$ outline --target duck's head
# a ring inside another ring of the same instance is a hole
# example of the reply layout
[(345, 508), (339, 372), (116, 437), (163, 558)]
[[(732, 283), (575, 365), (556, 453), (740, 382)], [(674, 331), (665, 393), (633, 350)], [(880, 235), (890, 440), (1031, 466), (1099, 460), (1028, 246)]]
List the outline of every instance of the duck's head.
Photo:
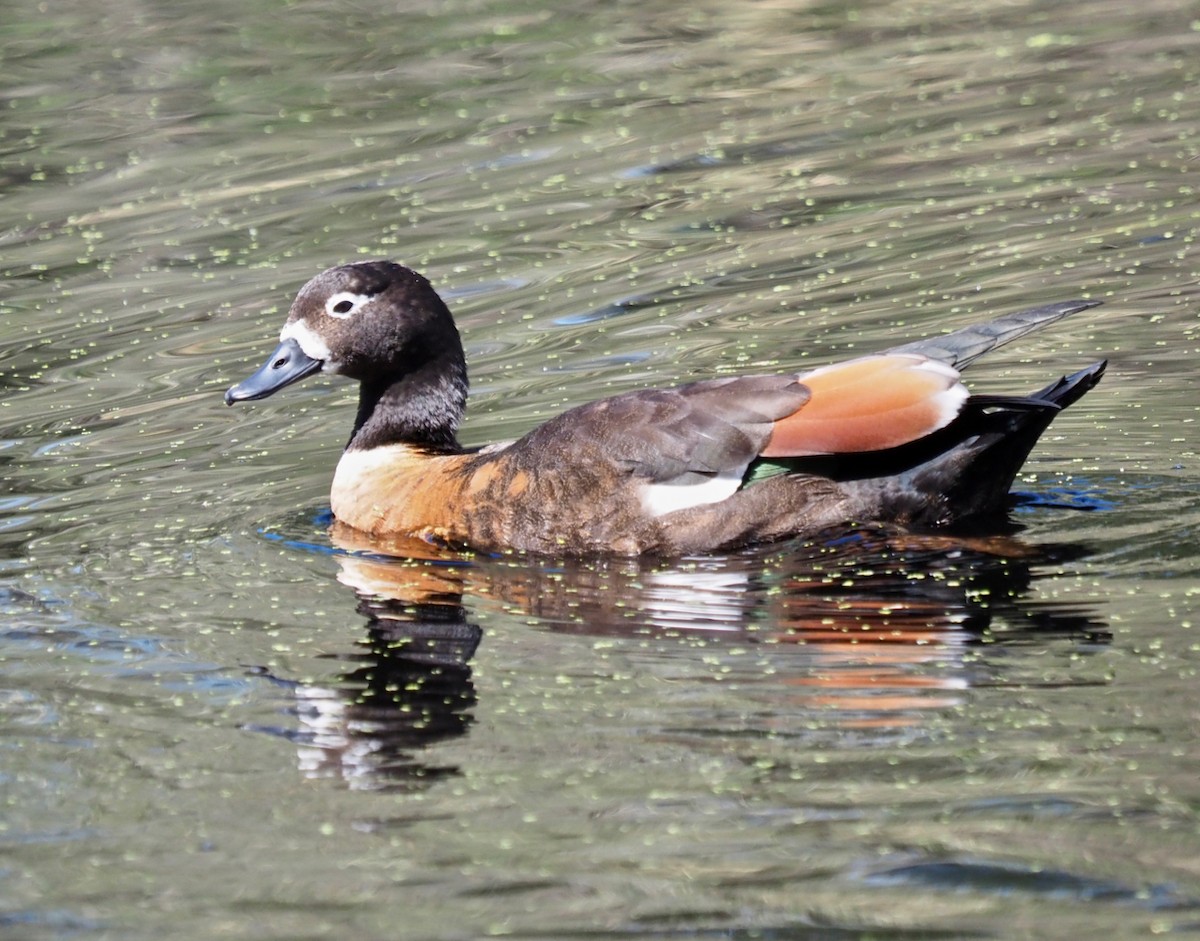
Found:
[(467, 398), (466, 366), (461, 340), (449, 310), (426, 279), (409, 268), (389, 261), (378, 260), (333, 267), (307, 282), (292, 304), (276, 349), (253, 375), (225, 391), (226, 404), (266, 397), (280, 389), (318, 371), (343, 375), (360, 382), (359, 407), (349, 447), (369, 448), (401, 441), (434, 449), (457, 449), (456, 432)]
[(253, 375), (225, 391), (225, 404), (263, 398), (294, 382), (319, 371), (347, 376), (370, 386), (383, 388), (415, 372), (435, 365), (444, 371), (465, 373), (461, 341), (449, 311), (428, 281), (417, 272), (391, 261), (377, 260), (332, 267), (305, 283), (292, 304), (276, 349)]

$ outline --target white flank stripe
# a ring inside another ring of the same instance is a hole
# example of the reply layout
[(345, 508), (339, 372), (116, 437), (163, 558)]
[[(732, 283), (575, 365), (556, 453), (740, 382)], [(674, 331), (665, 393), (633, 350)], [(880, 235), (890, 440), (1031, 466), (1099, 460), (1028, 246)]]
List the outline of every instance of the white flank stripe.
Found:
[(642, 508), (653, 518), (687, 508), (720, 502), (732, 496), (740, 486), (747, 468), (743, 466), (737, 469), (713, 476), (699, 483), (684, 483), (668, 482), (645, 484), (641, 489)]

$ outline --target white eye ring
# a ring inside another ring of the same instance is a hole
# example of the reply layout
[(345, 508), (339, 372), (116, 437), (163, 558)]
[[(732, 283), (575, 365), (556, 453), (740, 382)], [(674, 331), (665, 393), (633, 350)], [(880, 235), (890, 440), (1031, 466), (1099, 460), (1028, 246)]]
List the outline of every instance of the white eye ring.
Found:
[(357, 313), (363, 304), (370, 300), (370, 295), (357, 294), (343, 291), (335, 294), (328, 298), (325, 307), (325, 313), (331, 317), (338, 319), (346, 319)]

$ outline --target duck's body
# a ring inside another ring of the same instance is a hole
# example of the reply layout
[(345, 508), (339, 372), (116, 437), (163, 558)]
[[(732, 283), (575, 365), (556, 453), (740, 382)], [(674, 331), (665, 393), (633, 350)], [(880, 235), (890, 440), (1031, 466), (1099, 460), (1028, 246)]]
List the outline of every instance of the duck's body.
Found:
[(610, 397), (563, 413), (514, 442), (471, 452), (460, 449), (455, 435), (466, 401), (466, 369), (458, 333), (448, 311), (425, 279), (399, 264), (377, 261), (332, 268), (305, 285), (292, 307), (277, 350), (256, 374), (226, 393), (226, 402), (259, 398), (320, 369), (360, 380), (360, 404), (353, 434), (335, 472), (330, 502), (336, 519), (371, 535), (417, 535), (456, 546), (546, 553), (689, 554), (800, 535), (855, 521), (928, 529), (1003, 515), (1012, 479), (1055, 414), (1096, 385), (1105, 364), (1096, 364), (1029, 397), (969, 397), (957, 370), (988, 350), (1096, 302), (1077, 301), (1043, 307), (943, 336), (797, 375), (726, 378)]

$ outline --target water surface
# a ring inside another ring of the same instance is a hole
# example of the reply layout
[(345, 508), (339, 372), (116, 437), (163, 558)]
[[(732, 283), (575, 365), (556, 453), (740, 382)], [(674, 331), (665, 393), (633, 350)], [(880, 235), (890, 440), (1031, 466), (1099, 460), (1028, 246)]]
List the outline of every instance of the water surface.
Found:
[[(1128, 937), (1200, 931), (1197, 595), (1200, 234), (1200, 25), (1177, 3), (702, 4), (617, 5), (149, 2), (14, 4), (0, 25), (0, 353), (2, 781), (0, 926), (18, 938), (523, 938)], [(473, 389), (465, 442), (511, 437), (561, 409), (611, 392), (717, 374), (810, 365), (1052, 300), (1091, 296), (1106, 305), (995, 354), (971, 370), (975, 389), (1017, 391), (1108, 356), (1105, 383), (1056, 421), (1019, 480), (1018, 535), (963, 544), (862, 532), (670, 564), (449, 557), (360, 543), (329, 528), (327, 485), (354, 408), (349, 386), (319, 379), (244, 409), (224, 409), (220, 393), (266, 355), (295, 288), (328, 264), (386, 255), (419, 267), (448, 298), (468, 343)]]

